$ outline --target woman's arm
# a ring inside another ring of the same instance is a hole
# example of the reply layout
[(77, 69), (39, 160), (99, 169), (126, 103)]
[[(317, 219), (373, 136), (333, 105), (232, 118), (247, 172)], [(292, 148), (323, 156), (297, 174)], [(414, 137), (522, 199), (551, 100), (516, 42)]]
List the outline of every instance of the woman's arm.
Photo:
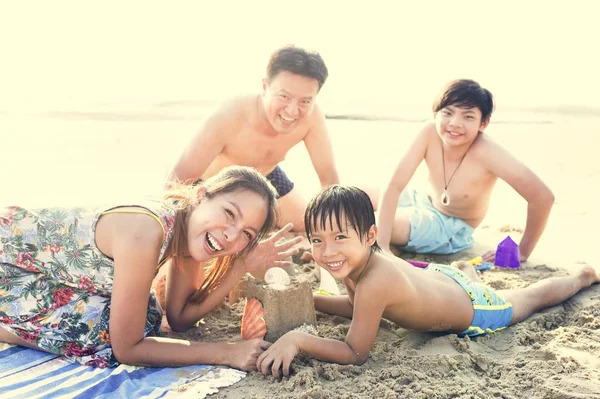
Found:
[(168, 323), (174, 331), (185, 331), (211, 311), (217, 306), (222, 303), (225, 297), (235, 285), (239, 282), (246, 272), (246, 268), (243, 260), (237, 258), (219, 285), (207, 296), (200, 302), (195, 302), (193, 298), (204, 281), (204, 268), (186, 257), (180, 267), (171, 262), (167, 263), (166, 311)]
[(234, 344), (224, 343), (204, 343), (164, 338), (144, 337), (144, 333), (150, 288), (159, 254), (162, 237), (162, 229), (149, 217), (148, 222), (131, 225), (122, 225), (120, 229), (115, 230), (110, 241), (110, 251), (115, 261), (115, 267), (110, 316), (110, 336), (114, 355), (120, 363), (154, 366), (176, 366), (198, 364), (222, 364), (246, 370), (254, 370), (257, 356), (270, 345), (262, 340), (243, 341)]

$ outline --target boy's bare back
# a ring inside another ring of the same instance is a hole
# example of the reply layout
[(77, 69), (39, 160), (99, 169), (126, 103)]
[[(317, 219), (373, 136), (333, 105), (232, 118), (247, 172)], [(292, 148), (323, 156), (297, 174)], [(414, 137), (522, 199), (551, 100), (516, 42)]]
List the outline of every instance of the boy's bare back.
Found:
[(463, 289), (451, 278), (439, 272), (419, 269), (398, 258), (394, 258), (384, 253), (373, 253), (366, 271), (356, 286), (356, 291), (353, 282), (346, 278), (344, 282), (348, 291), (350, 302), (354, 304), (354, 312), (353, 319), (361, 318), (360, 311), (369, 307), (360, 306), (360, 301), (384, 301), (384, 308), (383, 317), (395, 323), (404, 328), (421, 331), (444, 331), (461, 332), (469, 326), (473, 318), (473, 308), (472, 301)]

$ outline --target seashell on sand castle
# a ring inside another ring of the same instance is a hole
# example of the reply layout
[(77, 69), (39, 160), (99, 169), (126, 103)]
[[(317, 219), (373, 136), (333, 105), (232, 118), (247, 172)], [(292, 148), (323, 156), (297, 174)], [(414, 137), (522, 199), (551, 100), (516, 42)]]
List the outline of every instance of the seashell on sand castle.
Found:
[(246, 303), (242, 319), (241, 328), (241, 335), (242, 339), (247, 340), (258, 338), (263, 339), (267, 332), (266, 323), (264, 317), (264, 310), (262, 305), (256, 298), (249, 298)]
[(160, 304), (162, 309), (166, 311), (166, 275), (163, 275), (158, 281), (155, 290), (156, 295), (157, 299)]
[(278, 267), (273, 267), (266, 271), (264, 278), (265, 282), (269, 285), (276, 285), (285, 287), (290, 285), (291, 281), (289, 274), (283, 269)]

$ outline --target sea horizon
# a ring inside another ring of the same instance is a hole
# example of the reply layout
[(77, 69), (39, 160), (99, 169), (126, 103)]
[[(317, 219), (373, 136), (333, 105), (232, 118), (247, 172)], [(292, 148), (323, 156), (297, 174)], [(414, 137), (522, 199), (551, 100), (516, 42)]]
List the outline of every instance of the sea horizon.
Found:
[[(92, 101), (77, 101), (50, 103), (25, 102), (14, 106), (8, 104), (0, 105), (0, 117), (37, 118), (45, 118), (63, 120), (120, 121), (202, 121), (221, 103), (220, 99), (200, 99), (189, 99)], [(423, 122), (432, 119), (431, 105), (423, 104), (363, 103), (339, 103), (329, 100), (322, 103), (318, 101), (327, 120), (389, 121), (394, 122)], [(599, 106), (562, 104), (550, 105), (516, 105), (497, 105), (492, 115), (492, 123), (526, 123), (545, 124), (565, 118), (600, 118), (600, 110)]]

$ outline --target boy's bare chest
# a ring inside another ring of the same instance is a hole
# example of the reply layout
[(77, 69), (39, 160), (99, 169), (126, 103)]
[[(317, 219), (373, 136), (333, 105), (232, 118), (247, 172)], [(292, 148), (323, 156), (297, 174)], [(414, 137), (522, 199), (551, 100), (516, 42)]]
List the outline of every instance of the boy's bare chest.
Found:
[(475, 197), (489, 190), (494, 185), (495, 180), (491, 174), (483, 167), (472, 160), (466, 159), (462, 162), (443, 162), (441, 155), (438, 159), (431, 157), (427, 157), (426, 162), (428, 170), (428, 177), (433, 190), (432, 195), (441, 194), (445, 191), (459, 201), (469, 201)]

